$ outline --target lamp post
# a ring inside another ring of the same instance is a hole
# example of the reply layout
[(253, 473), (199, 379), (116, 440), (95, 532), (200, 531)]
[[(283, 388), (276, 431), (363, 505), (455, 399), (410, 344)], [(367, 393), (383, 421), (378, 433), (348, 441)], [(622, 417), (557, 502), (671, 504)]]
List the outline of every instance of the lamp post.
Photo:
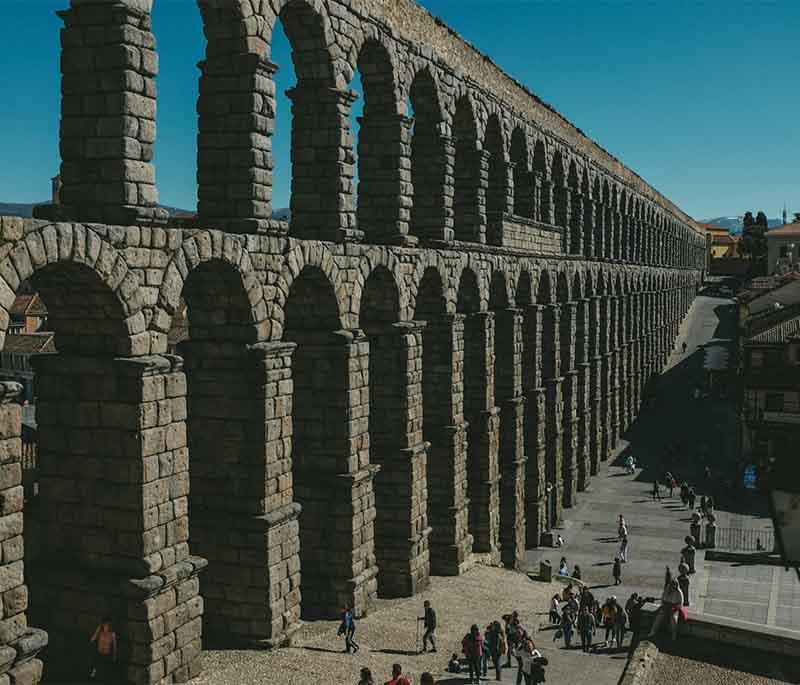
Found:
[(776, 548), (787, 568), (791, 567), (795, 569), (800, 580), (800, 462), (783, 454), (775, 460), (769, 475), (769, 497), (771, 513), (775, 532)]

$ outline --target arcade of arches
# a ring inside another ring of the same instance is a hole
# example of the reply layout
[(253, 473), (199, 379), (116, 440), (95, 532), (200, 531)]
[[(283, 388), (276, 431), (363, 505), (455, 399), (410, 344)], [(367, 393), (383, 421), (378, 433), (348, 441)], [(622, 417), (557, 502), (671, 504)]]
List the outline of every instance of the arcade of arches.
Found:
[[(480, 558), (518, 568), (526, 549), (542, 544), (566, 508), (572, 507), (638, 412), (645, 384), (662, 366), (703, 275), (706, 242), (692, 219), (407, 0), (199, 1), (209, 43), (201, 71), (198, 148), (198, 217), (170, 223), (158, 207), (154, 168), (156, 55), (146, 0), (89, 3), (74, 0), (63, 16), (62, 202), (37, 208), (37, 219), (0, 218), (0, 322), (4, 331), (19, 283), (30, 280), (48, 307), (59, 353), (35, 360), (40, 477), (37, 497), (22, 502), (19, 411), (15, 384), (0, 384), (0, 682), (33, 682), (65, 672), (102, 615), (114, 616), (126, 683), (182, 683), (198, 673), (203, 640), (279, 646), (304, 620), (330, 616), (347, 603), (362, 615), (375, 597), (413, 596), (436, 574), (456, 575)], [(275, 21), (281, 21), (294, 48), (292, 221), (271, 218), (271, 191), (274, 92), (268, 42)], [(365, 105), (357, 142), (348, 120), (354, 71), (361, 72)], [(187, 338), (170, 354), (167, 338), (177, 315), (187, 318)], [(436, 56), (439, 42), (447, 48), (450, 64)]]

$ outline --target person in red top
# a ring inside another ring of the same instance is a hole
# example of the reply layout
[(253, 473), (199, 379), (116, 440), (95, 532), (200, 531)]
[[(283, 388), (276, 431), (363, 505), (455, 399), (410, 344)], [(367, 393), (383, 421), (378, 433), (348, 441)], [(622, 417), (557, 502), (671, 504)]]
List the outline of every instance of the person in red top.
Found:
[(392, 679), (386, 682), (385, 685), (411, 685), (410, 681), (407, 677), (402, 675), (402, 668), (400, 664), (395, 663), (392, 667)]
[(477, 624), (473, 624), (469, 633), (462, 639), (462, 648), (464, 653), (468, 660), (470, 675), (470, 682), (475, 683), (480, 683), (480, 664), (483, 653), (484, 645), (483, 637)]

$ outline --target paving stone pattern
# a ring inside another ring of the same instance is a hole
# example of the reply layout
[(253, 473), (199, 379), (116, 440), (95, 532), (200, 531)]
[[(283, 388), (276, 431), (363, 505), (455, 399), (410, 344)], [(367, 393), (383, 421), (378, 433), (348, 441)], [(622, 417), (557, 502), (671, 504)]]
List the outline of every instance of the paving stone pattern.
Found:
[[(28, 620), (51, 635), (46, 667), (55, 673), (104, 612), (115, 615), (121, 639), (121, 671), (127, 683), (180, 683), (198, 673), (201, 634), (260, 646), (286, 643), (303, 619), (330, 617), (346, 603), (362, 616), (377, 596), (408, 596), (426, 587), (431, 574), (457, 575), (481, 558), (514, 567), (579, 498), (638, 411), (646, 382), (663, 364), (704, 273), (706, 249), (702, 231), (687, 215), (412, 2), (377, 0), (199, 0), (207, 42), (198, 103), (198, 217), (169, 223), (159, 207), (152, 153), (155, 139), (157, 54), (148, 0), (71, 0), (62, 15), (61, 202), (37, 207), (34, 220), (0, 220), (0, 321), (4, 330), (16, 291), (27, 280), (46, 301), (59, 355), (37, 363), (42, 483), (27, 515), (27, 577), (21, 578), (19, 543), (2, 559), (10, 590), (30, 584), (30, 612), (18, 591), (0, 623), (0, 646), (17, 645)], [(293, 48), (291, 223), (271, 218), (274, 85), (268, 46), (275, 21), (282, 22)], [(18, 498), (19, 441), (11, 438), (6, 451), (11, 472), (4, 487), (3, 541), (23, 533)], [(347, 87), (356, 69), (363, 75), (365, 106), (358, 142), (348, 121), (355, 95)], [(26, 646), (8, 657), (0, 672), (26, 668), (28, 683), (40, 677)], [(185, 304), (189, 338), (172, 355), (167, 334)], [(19, 419), (7, 403), (8, 422)]]

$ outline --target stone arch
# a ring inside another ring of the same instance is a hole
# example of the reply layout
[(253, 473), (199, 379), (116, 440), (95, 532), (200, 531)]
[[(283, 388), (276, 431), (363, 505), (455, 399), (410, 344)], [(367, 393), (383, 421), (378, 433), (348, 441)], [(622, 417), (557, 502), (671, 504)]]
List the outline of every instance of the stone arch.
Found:
[(411, 234), (419, 238), (440, 236), (446, 213), (444, 202), (444, 189), (446, 173), (446, 153), (444, 141), (441, 135), (441, 126), (444, 119), (437, 81), (432, 71), (426, 66), (415, 72), (409, 86), (408, 97), (413, 108), (413, 132), (411, 144), (411, 175), (413, 194), (411, 213)]
[(460, 272), (458, 276), (458, 282), (456, 306), (457, 312), (462, 314), (475, 313), (479, 312), (483, 309), (482, 304), (482, 297), (479, 277), (473, 269), (469, 267), (464, 267)]
[(359, 334), (341, 330), (341, 312), (333, 281), (318, 264), (304, 263), (292, 278), (282, 308), (282, 339), (296, 346), (292, 355), (291, 464), (293, 499), (301, 505), (299, 528), (299, 558), (304, 600), (300, 610), (305, 618), (334, 616), (343, 602), (341, 598), (351, 596), (347, 603), (354, 601), (348, 580), (352, 578), (354, 558), (360, 554), (372, 554), (371, 529), (368, 549), (363, 548), (363, 541), (342, 532), (352, 530), (350, 516), (336, 499), (346, 498), (350, 485), (341, 483), (341, 476), (350, 472), (354, 449), (359, 451), (363, 434), (350, 424), (354, 410), (347, 398), (358, 388), (352, 385), (353, 370), (360, 367), (362, 359), (354, 350)]
[[(348, 100), (343, 64), (334, 58), (335, 41), (323, 0), (284, 0), (262, 4), (256, 14), (247, 0), (219, 3), (212, 0), (198, 0), (207, 41), (198, 100), (199, 123), (198, 146), (198, 213), (208, 221), (244, 222), (250, 232), (272, 220), (272, 161), (270, 139), (274, 134), (275, 95), (272, 77), (277, 67), (269, 61), (274, 25), (280, 19), (292, 48), (292, 59), (298, 84), (288, 92), (294, 113), (291, 134), (292, 158), (303, 163), (292, 163), (291, 190), (292, 230), (308, 238), (330, 233), (332, 223), (338, 230), (340, 197), (349, 193), (336, 184), (319, 184), (319, 178), (340, 178), (339, 157), (331, 154), (332, 145), (349, 133), (347, 117), (340, 116), (339, 105)], [(248, 110), (221, 117), (219, 111), (228, 112), (231, 99), (245, 102)], [(327, 130), (329, 143), (311, 145), (312, 131)], [(240, 197), (243, 185), (251, 188), (246, 198)], [(229, 156), (231, 145), (238, 153)]]
[(494, 229), (507, 209), (508, 199), (508, 183), (506, 167), (506, 145), (504, 136), (502, 120), (499, 114), (491, 113), (487, 121), (483, 139), (483, 149), (488, 158), (488, 171), (486, 193), (486, 204), (487, 220), (489, 224), (488, 241), (492, 244), (499, 244), (499, 237)]
[(511, 302), (509, 282), (505, 273), (500, 270), (494, 270), (491, 277), (489, 292), (489, 309), (494, 310), (509, 308)]
[(549, 192), (545, 192), (545, 184), (548, 179), (548, 173), (547, 154), (544, 139), (538, 136), (533, 147), (532, 165), (534, 177), (534, 218), (544, 223), (552, 223), (551, 210), (551, 198)]
[(399, 198), (403, 193), (403, 172), (400, 153), (396, 149), (405, 139), (404, 125), (400, 113), (400, 103), (396, 61), (393, 49), (386, 44), (383, 34), (375, 31), (359, 45), (355, 58), (355, 66), (361, 77), (364, 102), (358, 135), (357, 153), (358, 177), (356, 216), (358, 229), (365, 233), (369, 240), (380, 242), (393, 236), (385, 224), (393, 224), (391, 230), (399, 230), (393, 225), (404, 219)]
[(485, 209), (480, 197), (481, 193), (481, 162), (478, 147), (478, 133), (475, 111), (471, 95), (467, 92), (456, 100), (453, 122), (453, 133), (455, 150), (454, 169), (454, 231), (456, 240), (481, 242), (485, 241)]
[[(14, 244), (0, 263), (0, 306), (9, 312), (21, 282), (29, 279), (48, 307), (50, 324), (55, 332), (55, 345), (60, 352), (112, 356), (133, 356), (151, 353), (151, 337), (145, 330), (146, 326), (143, 311), (143, 300), (138, 277), (129, 267), (123, 255), (92, 229), (82, 225), (59, 224), (39, 226)], [(0, 343), (4, 340), (9, 322), (8, 315), (0, 317)]]
[(527, 267), (523, 267), (520, 271), (517, 281), (514, 293), (514, 299), (516, 307), (525, 307), (533, 304), (533, 279), (530, 271)]
[[(295, 245), (285, 256), (282, 269), (276, 280), (274, 298), (268, 309), (270, 324), (270, 340), (282, 340), (285, 326), (285, 308), (288, 296), (295, 280), (305, 268), (314, 268), (320, 272), (326, 281), (336, 292), (344, 287), (340, 283), (339, 270), (334, 261), (332, 253), (324, 246), (319, 243), (303, 242)], [(338, 323), (335, 328), (345, 328), (352, 307), (345, 308), (341, 298), (336, 297)]]
[(568, 190), (566, 196), (569, 211), (568, 232), (568, 245), (569, 253), (575, 255), (579, 255), (583, 252), (582, 247), (581, 222), (581, 203), (579, 193), (579, 182), (578, 168), (575, 159), (573, 158), (569, 160), (566, 184)]
[(510, 150), (510, 160), (513, 164), (514, 196), (513, 213), (518, 216), (533, 218), (534, 178), (529, 168), (529, 159), (528, 146), (525, 131), (521, 125), (517, 125), (512, 132)]
[[(181, 318), (181, 303), (187, 280), (193, 272), (211, 264), (217, 264), (217, 273), (225, 272), (225, 278), (229, 288), (240, 286), (250, 305), (248, 322), (255, 327), (251, 342), (267, 339), (269, 326), (267, 319), (268, 307), (250, 255), (241, 237), (219, 231), (203, 231), (188, 238), (174, 254), (164, 270), (164, 277), (158, 293), (156, 308), (151, 326), (158, 334), (165, 335), (174, 324), (176, 315)], [(237, 282), (235, 286), (228, 281), (234, 277)], [(165, 341), (162, 352), (167, 350)]]
[(543, 268), (539, 274), (537, 285), (536, 303), (542, 305), (551, 304), (555, 301), (555, 297), (553, 289), (553, 278), (547, 268)]
[[(437, 274), (438, 282), (436, 289), (441, 293), (440, 297), (443, 305), (440, 312), (438, 305), (434, 311), (443, 314), (451, 314), (456, 312), (456, 280), (450, 277), (449, 268), (439, 252), (431, 251), (425, 251), (419, 258), (409, 286), (409, 306), (414, 310), (413, 319), (419, 319), (420, 305), (426, 310), (430, 301), (433, 273)], [(420, 297), (424, 299), (420, 303)]]
[[(392, 282), (392, 288), (397, 292), (397, 309), (396, 318), (391, 322), (408, 321), (411, 317), (410, 299), (406, 287), (399, 260), (393, 252), (382, 248), (368, 248), (361, 258), (356, 272), (354, 281), (337, 282), (337, 290), (340, 294), (340, 298), (347, 297), (347, 308), (352, 328), (364, 328), (360, 313), (364, 311), (364, 300), (366, 283), (377, 269), (383, 269), (390, 275)], [(341, 276), (347, 278), (346, 272), (340, 272)]]
[[(554, 215), (554, 224), (568, 231), (567, 218), (568, 214), (566, 184), (566, 177), (564, 159), (561, 150), (556, 149), (553, 154), (550, 170), (550, 175), (553, 191)], [(564, 245), (566, 253), (569, 251), (569, 244), (567, 238)]]

